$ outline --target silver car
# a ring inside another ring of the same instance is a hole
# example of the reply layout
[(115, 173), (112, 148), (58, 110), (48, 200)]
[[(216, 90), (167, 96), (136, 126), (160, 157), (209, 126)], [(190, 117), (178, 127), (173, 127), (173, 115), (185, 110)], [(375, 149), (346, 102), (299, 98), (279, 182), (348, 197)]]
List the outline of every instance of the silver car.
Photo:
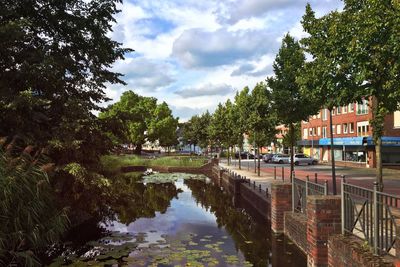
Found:
[[(318, 163), (318, 160), (315, 159), (304, 154), (295, 154), (294, 157), (294, 164), (297, 165), (305, 164), (310, 165), (314, 165)], [(289, 157), (289, 159), (289, 164), (291, 161)]]
[(275, 155), (272, 159), (272, 162), (275, 163), (283, 164), (284, 163), (289, 163), (289, 155), (285, 154), (279, 154)]

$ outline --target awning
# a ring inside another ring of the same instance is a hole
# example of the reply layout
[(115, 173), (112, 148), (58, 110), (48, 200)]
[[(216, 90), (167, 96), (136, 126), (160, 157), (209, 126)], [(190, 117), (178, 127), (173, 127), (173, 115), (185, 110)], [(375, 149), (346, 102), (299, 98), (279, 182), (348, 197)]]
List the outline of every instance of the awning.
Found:
[[(342, 145), (349, 146), (362, 146), (364, 137), (345, 137), (343, 138), (333, 138), (333, 145), (338, 146), (344, 146)], [(319, 145), (323, 146), (326, 145), (331, 145), (331, 139), (329, 138), (323, 138), (319, 140)]]
[[(394, 137), (384, 136), (380, 139), (382, 139), (382, 146), (400, 146), (400, 137)], [(365, 143), (367, 144), (365, 145), (371, 146), (375, 145), (372, 137), (367, 137)]]

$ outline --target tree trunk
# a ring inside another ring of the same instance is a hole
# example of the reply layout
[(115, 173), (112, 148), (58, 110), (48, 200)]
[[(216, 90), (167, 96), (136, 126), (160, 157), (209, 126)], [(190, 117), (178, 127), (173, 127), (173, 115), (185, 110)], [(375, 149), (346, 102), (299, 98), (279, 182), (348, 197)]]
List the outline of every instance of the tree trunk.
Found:
[(260, 149), (258, 146), (258, 176), (260, 176), (260, 159), (261, 161), (260, 156)]
[(378, 190), (382, 192), (384, 187), (383, 182), (383, 176), (382, 159), (381, 152), (382, 144), (382, 140), (380, 136), (376, 138), (375, 142), (376, 164), (376, 181), (378, 184)]
[(337, 194), (336, 183), (335, 163), (334, 150), (333, 131), (333, 124), (332, 113), (332, 109), (329, 109), (330, 117), (330, 138), (331, 146), (330, 144), (331, 154), (331, 159), (332, 177), (332, 184), (333, 194), (335, 195)]
[(386, 110), (380, 106), (381, 104), (378, 98), (374, 97), (372, 100), (372, 108), (373, 118), (371, 122), (372, 129), (373, 133), (373, 138), (375, 145), (376, 168), (376, 181), (378, 184), (378, 190), (382, 192), (384, 187), (383, 183), (383, 179), (382, 156), (382, 140), (381, 138), (383, 134), (384, 124), (384, 119), (387, 114)]
[(238, 162), (239, 170), (241, 170), (241, 148), (239, 145), (239, 152), (238, 157), (239, 161)]
[(255, 144), (254, 147), (254, 173), (257, 173), (257, 166), (256, 162), (257, 152)]
[(141, 155), (142, 148), (142, 144), (137, 144), (134, 151), (134, 154), (139, 155)]
[(294, 176), (293, 178), (294, 166), (294, 135), (295, 135), (294, 131), (294, 127), (293, 123), (290, 123), (290, 130), (289, 128), (290, 134), (290, 168), (290, 180), (292, 183)]

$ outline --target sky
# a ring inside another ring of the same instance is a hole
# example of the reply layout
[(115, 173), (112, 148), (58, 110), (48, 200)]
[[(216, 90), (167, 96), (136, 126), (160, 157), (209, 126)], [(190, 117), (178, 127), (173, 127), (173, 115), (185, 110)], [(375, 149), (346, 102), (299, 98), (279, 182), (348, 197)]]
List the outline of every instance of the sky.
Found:
[(272, 64), (279, 49), (282, 37), (288, 32), (298, 40), (305, 36), (300, 22), (305, 10), (306, 2), (310, 3), (318, 17), (332, 10), (341, 9), (344, 4), (339, 0), (172, 0), (125, 0), (120, 6), (121, 12), (117, 15), (111, 38), (121, 43), (125, 46), (136, 51), (125, 55), (125, 60), (117, 61), (113, 66), (114, 71), (124, 74), (123, 79), (128, 85), (110, 85), (106, 91), (107, 96), (112, 99), (107, 105), (117, 101), (124, 91), (131, 90), (141, 95), (156, 97), (159, 102), (165, 101), (173, 111), (174, 116), (179, 117), (181, 121), (185, 121), (195, 114), (200, 114), (208, 110), (212, 113), (218, 104), (234, 97), (235, 93), (246, 86), (253, 88), (257, 82), (264, 81), (268, 76), (273, 75)]

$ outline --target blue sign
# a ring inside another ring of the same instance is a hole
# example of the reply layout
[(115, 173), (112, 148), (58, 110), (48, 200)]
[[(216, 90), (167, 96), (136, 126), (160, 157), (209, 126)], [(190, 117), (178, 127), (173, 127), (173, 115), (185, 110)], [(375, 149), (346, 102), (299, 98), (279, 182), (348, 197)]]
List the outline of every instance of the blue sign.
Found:
[[(344, 146), (342, 145), (349, 146), (362, 146), (363, 144), (363, 137), (346, 137), (342, 138), (333, 138), (333, 144), (336, 146)], [(331, 143), (331, 139), (329, 138), (323, 138), (319, 140), (319, 145), (330, 145)]]
[[(400, 137), (394, 137), (384, 136), (380, 139), (382, 140), (382, 146), (400, 146)], [(375, 145), (373, 140), (372, 137), (368, 137), (367, 139), (366, 137), (366, 144), (369, 145)]]

